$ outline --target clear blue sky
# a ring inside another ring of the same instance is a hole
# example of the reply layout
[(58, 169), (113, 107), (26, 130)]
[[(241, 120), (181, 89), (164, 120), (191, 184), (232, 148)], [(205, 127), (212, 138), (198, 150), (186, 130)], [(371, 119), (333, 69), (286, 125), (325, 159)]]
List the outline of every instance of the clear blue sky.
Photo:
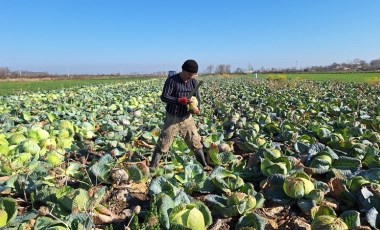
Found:
[(0, 67), (8, 67), (12, 70), (24, 69), (34, 71), (46, 71), (50, 73), (117, 73), (130, 73), (134, 72), (147, 73), (166, 70), (179, 70), (184, 60), (191, 58), (198, 61), (201, 71), (206, 69), (208, 65), (230, 64), (233, 72), (237, 67), (246, 68), (250, 65), (257, 69), (262, 67), (266, 68), (301, 67), (346, 62), (358, 58), (368, 61), (380, 58), (380, 0), (374, 0), (237, 0), (149, 0), (100, 1), (96, 0), (0, 0)]

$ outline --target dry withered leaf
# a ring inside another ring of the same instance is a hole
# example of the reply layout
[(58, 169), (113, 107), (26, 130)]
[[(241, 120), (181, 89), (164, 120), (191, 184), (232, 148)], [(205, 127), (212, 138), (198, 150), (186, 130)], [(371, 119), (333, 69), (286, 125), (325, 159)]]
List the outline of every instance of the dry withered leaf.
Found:
[(49, 210), (48, 207), (44, 206), (41, 206), (38, 211), (39, 211), (39, 214), (43, 216), (45, 216), (49, 214)]
[(266, 208), (262, 209), (262, 211), (266, 216), (270, 217), (274, 217), (274, 218), (278, 216), (281, 212), (283, 212), (285, 208), (282, 206), (279, 206), (271, 208)]
[(148, 190), (148, 187), (146, 183), (131, 183), (129, 187), (128, 186), (128, 191), (132, 193), (139, 193), (146, 194)]
[(345, 191), (346, 191), (346, 188), (343, 182), (338, 178), (332, 178), (328, 183), (328, 184), (331, 189), (331, 190), (330, 194), (335, 198), (339, 198), (340, 195)]
[(303, 218), (296, 218), (294, 221), (294, 229), (297, 230), (311, 230), (311, 225)]
[(143, 147), (147, 148), (152, 149), (156, 146), (152, 145), (151, 145), (141, 140), (137, 140), (133, 142), (133, 146), (136, 147)]
[(35, 219), (31, 219), (32, 220), (28, 221), (28, 223), (26, 223), (25, 227), (24, 225), (24, 230), (32, 230), (34, 227), (36, 220)]
[(0, 182), (4, 182), (11, 178), (11, 176), (4, 176), (0, 177)]
[(105, 207), (101, 205), (99, 205), (95, 208), (95, 212), (91, 214), (93, 215), (92, 216), (94, 224), (105, 224), (109, 223), (120, 222), (124, 220), (109, 210)]

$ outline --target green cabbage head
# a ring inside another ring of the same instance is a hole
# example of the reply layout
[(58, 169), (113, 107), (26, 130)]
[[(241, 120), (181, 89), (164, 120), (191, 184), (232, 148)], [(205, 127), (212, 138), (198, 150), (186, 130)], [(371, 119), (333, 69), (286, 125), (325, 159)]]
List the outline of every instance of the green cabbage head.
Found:
[(339, 218), (332, 216), (324, 215), (322, 215), (317, 217), (312, 221), (311, 228), (313, 230), (347, 230), (349, 229), (345, 222), (340, 218)]
[(189, 204), (190, 205), (181, 204), (173, 209), (173, 210), (170, 214), (170, 223), (172, 224), (176, 224), (181, 225), (192, 230), (202, 230), (206, 229), (206, 226), (204, 217), (201, 211), (198, 209), (193, 205)]
[(9, 137), (8, 141), (10, 145), (17, 145), (24, 141), (25, 139), (26, 141), (26, 137), (21, 133), (15, 133)]
[(49, 138), (50, 136), (49, 132), (37, 126), (33, 126), (28, 132), (28, 137), (35, 140), (39, 142), (42, 140)]
[(301, 177), (287, 177), (284, 182), (283, 187), (284, 192), (290, 197), (295, 199), (299, 199), (307, 195), (313, 190), (315, 189), (314, 184), (309, 180), (305, 178)]
[(20, 146), (23, 151), (21, 152), (26, 152), (30, 153), (34, 155), (40, 152), (41, 149), (37, 141), (32, 139), (27, 139), (29, 140), (25, 140)]

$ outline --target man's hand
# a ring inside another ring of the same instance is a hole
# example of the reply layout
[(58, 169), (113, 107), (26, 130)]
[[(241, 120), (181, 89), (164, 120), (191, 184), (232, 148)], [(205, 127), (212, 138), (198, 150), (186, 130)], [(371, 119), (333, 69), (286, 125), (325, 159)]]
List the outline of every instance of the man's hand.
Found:
[(180, 97), (182, 98), (178, 98), (178, 103), (182, 105), (186, 105), (191, 102), (190, 101), (187, 97)]
[(200, 114), (200, 110), (198, 108), (196, 109), (191, 111), (191, 113), (196, 114), (194, 115), (199, 115)]

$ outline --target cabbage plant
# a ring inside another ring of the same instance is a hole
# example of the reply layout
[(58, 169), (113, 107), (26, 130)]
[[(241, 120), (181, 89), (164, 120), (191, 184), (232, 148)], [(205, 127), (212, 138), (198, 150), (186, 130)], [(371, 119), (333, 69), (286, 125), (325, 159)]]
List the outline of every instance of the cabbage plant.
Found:
[(202, 167), (198, 164), (189, 163), (184, 167), (184, 171), (185, 172), (174, 175), (174, 177), (180, 184), (180, 185), (184, 187), (185, 191), (189, 194), (193, 193), (192, 192), (200, 189), (203, 188), (205, 182), (207, 177), (205, 172), (204, 172)]
[(215, 168), (210, 176), (211, 181), (218, 190), (225, 192), (238, 191), (244, 184), (244, 180), (240, 177), (236, 175), (231, 171), (225, 169), (221, 167), (216, 167), (218, 168)]
[(188, 196), (184, 193), (181, 192), (172, 198), (164, 193), (160, 193), (155, 196), (156, 201), (158, 207), (160, 224), (166, 229), (186, 229), (203, 230), (212, 224), (212, 219), (210, 211), (206, 205), (199, 201), (191, 201)]
[[(257, 208), (257, 201), (255, 196), (251, 195), (241, 192), (231, 192), (233, 193), (228, 193), (224, 196), (214, 195), (213, 194), (207, 195), (205, 199), (207, 204), (215, 209), (219, 214), (223, 216), (228, 217), (238, 216), (242, 214), (247, 213), (256, 208)], [(262, 199), (261, 194), (256, 196), (260, 199)]]
[(262, 161), (260, 166), (261, 172), (263, 175), (268, 176), (274, 174), (280, 174), (287, 175), (289, 172), (292, 166), (290, 161), (285, 157), (279, 157), (272, 160), (266, 158)]
[(311, 225), (311, 229), (314, 230), (346, 230), (350, 229), (348, 227), (341, 218), (325, 215), (322, 215), (317, 217), (312, 221)]
[(241, 216), (238, 221), (235, 228), (237, 230), (251, 229), (260, 230), (265, 230), (266, 222), (265, 218), (264, 218), (257, 214), (252, 212), (246, 214)]
[(283, 189), (286, 194), (290, 197), (295, 199), (299, 199), (307, 195), (313, 190), (315, 189), (313, 182), (312, 182), (305, 176), (306, 177), (296, 176), (290, 176), (286, 178), (283, 185)]
[(170, 213), (170, 222), (172, 226), (172, 228), (175, 228), (175, 225), (180, 225), (192, 230), (203, 230), (207, 227), (206, 226), (205, 220), (202, 212), (197, 208), (195, 204), (191, 204), (185, 205), (186, 204), (182, 204), (173, 208), (173, 209)]

